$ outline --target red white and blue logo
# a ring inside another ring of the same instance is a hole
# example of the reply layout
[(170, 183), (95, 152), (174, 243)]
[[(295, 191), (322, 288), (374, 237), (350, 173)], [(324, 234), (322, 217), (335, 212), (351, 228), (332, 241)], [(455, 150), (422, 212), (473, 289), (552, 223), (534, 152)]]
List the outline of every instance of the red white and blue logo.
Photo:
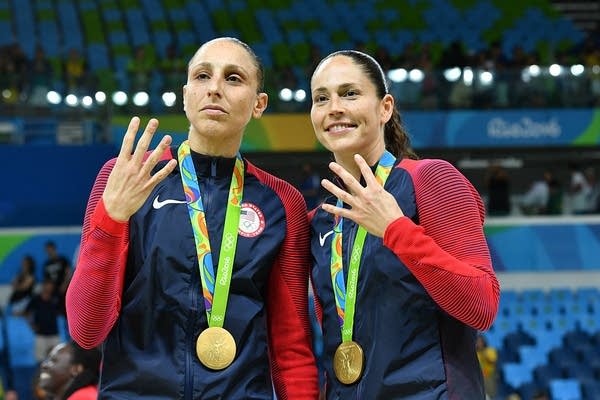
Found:
[(238, 232), (241, 236), (249, 238), (255, 237), (259, 235), (264, 231), (265, 225), (265, 219), (261, 210), (255, 205), (251, 203), (242, 203), (241, 208), (241, 212)]

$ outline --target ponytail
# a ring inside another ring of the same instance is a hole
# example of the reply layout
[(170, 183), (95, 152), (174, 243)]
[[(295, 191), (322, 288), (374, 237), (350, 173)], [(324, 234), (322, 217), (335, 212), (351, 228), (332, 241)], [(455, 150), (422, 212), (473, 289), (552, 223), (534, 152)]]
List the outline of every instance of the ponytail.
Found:
[(396, 108), (394, 107), (392, 115), (384, 127), (384, 138), (387, 150), (395, 156), (399, 158), (407, 158), (416, 160), (418, 157), (412, 148), (409, 137), (403, 126), (400, 114)]

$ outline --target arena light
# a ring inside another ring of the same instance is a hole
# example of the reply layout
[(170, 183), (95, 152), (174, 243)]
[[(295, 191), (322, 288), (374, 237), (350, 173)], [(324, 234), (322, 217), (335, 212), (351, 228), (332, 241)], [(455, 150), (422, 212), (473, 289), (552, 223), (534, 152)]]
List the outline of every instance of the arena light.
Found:
[(554, 77), (558, 77), (563, 71), (563, 67), (557, 64), (552, 64), (549, 68), (549, 73)]
[(392, 69), (388, 71), (388, 78), (393, 82), (397, 83), (406, 81), (406, 80), (408, 76), (408, 72), (403, 68), (398, 68), (396, 69)]
[(464, 84), (468, 86), (472, 85), (474, 77), (474, 74), (471, 68), (470, 67), (466, 67), (463, 71), (463, 80)]
[(142, 107), (147, 105), (149, 101), (149, 97), (148, 93), (141, 91), (136, 93), (133, 97), (133, 104), (139, 107)]
[(54, 91), (49, 91), (47, 94), (46, 98), (49, 104), (57, 105), (61, 103), (62, 99), (61, 95), (58, 92)]
[(87, 95), (83, 97), (81, 101), (83, 107), (86, 108), (91, 108), (91, 107), (93, 104), (93, 100), (91, 96)]
[(171, 107), (175, 104), (176, 100), (176, 94), (173, 92), (166, 92), (162, 94), (162, 100), (166, 107)]
[(282, 101), (286, 101), (287, 102), (291, 101), (293, 94), (291, 89), (287, 88), (283, 88), (279, 93), (279, 97)]
[(585, 70), (584, 66), (580, 64), (575, 64), (577, 65), (572, 65), (570, 69), (571, 74), (575, 76), (579, 76), (583, 74)]
[(450, 82), (455, 82), (459, 80), (461, 75), (461, 69), (458, 67), (452, 67), (454, 68), (445, 69), (443, 73), (446, 80)]
[(125, 92), (121, 91), (116, 91), (118, 92), (113, 93), (112, 98), (113, 103), (118, 106), (122, 106), (126, 104), (128, 100), (127, 94)]
[(483, 86), (487, 86), (492, 84), (494, 80), (494, 77), (492, 73), (488, 71), (484, 71), (479, 74), (479, 79), (480, 81)]
[(101, 105), (105, 103), (106, 101), (106, 95), (103, 91), (99, 91), (95, 93), (95, 99), (97, 103)]
[(306, 98), (306, 93), (303, 89), (299, 89), (294, 92), (294, 100), (298, 102), (304, 102)]
[(540, 67), (537, 65), (530, 65), (528, 68), (528, 72), (531, 77), (537, 77), (540, 75), (541, 71)]
[(600, 74), (600, 66), (598, 65), (594, 65), (592, 68), (592, 72), (595, 74)]
[(73, 107), (77, 106), (79, 103), (79, 101), (76, 95), (72, 94), (68, 94), (65, 98), (65, 102), (68, 106)]
[(424, 74), (422, 70), (418, 69), (413, 69), (409, 72), (408, 77), (409, 75), (409, 80), (416, 83), (422, 82), (424, 78)]

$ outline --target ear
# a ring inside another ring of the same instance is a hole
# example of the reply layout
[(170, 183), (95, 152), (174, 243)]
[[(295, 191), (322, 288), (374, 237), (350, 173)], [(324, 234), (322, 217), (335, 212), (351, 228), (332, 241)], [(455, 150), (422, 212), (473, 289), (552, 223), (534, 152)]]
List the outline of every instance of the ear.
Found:
[(186, 97), (187, 85), (183, 85), (182, 93), (183, 97), (183, 107), (184, 113), (186, 110)]
[(259, 93), (257, 96), (255, 104), (253, 108), (252, 115), (253, 118), (260, 118), (265, 110), (266, 110), (268, 103), (268, 95), (265, 93)]
[(392, 95), (388, 93), (383, 98), (380, 103), (381, 109), (381, 122), (383, 126), (389, 121), (392, 116), (394, 110), (395, 104), (394, 99)]
[(70, 367), (70, 373), (72, 377), (75, 377), (82, 373), (84, 369), (82, 365), (80, 364), (75, 364)]

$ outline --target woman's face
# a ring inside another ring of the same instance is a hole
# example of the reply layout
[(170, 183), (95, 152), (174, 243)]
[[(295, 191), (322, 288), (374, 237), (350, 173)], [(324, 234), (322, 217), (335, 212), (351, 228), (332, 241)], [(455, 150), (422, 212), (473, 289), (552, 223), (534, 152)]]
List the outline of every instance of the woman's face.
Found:
[(48, 393), (53, 394), (61, 393), (73, 379), (74, 375), (71, 352), (67, 344), (61, 343), (53, 348), (47, 357), (42, 363), (40, 367), (39, 387)]
[(328, 59), (321, 64), (313, 75), (311, 82), (311, 91), (312, 99), (311, 118), (316, 137), (323, 146), (337, 155), (351, 155), (364, 152), (377, 146), (384, 148), (384, 126), (391, 116), (393, 109), (393, 98), (387, 94), (383, 99), (378, 98), (376, 88), (362, 68), (347, 56), (339, 55)]
[(239, 44), (226, 40), (215, 40), (204, 45), (195, 55), (192, 59), (189, 66), (187, 83), (183, 89), (184, 109), (192, 127), (192, 131), (201, 135), (222, 138), (233, 136), (241, 136), (251, 117), (259, 118), (267, 105), (267, 95), (263, 93), (257, 94), (258, 81), (257, 68), (250, 54)]

